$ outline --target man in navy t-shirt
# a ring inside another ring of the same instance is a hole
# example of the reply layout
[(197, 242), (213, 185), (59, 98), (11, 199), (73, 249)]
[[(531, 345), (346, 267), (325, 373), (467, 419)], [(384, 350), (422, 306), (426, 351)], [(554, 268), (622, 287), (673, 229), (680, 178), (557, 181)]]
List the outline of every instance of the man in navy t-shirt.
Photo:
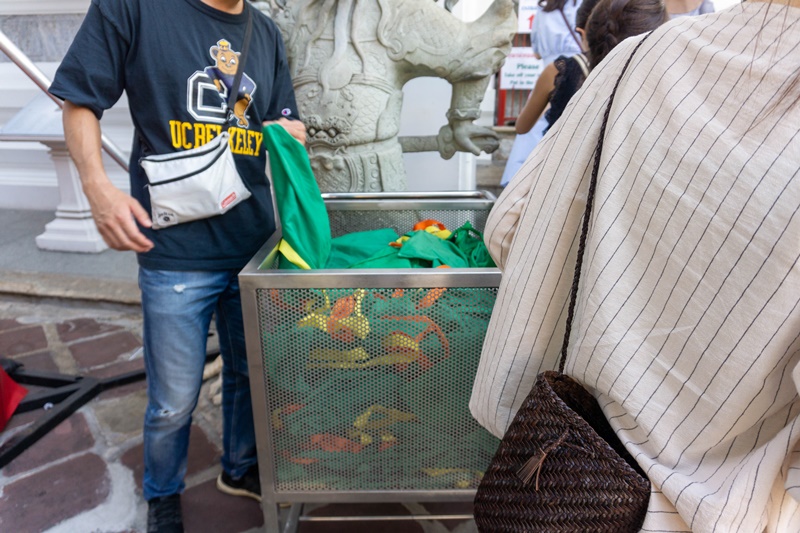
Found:
[[(275, 230), (270, 187), (265, 174), (266, 158), (262, 144), (262, 122), (276, 120), (303, 143), (306, 131), (299, 118), (282, 41), (274, 23), (243, 0), (93, 0), (83, 24), (57, 73), (49, 91), (65, 100), (64, 121), (66, 141), (76, 165), (98, 229), (111, 249), (137, 251), (144, 323), (144, 353), (148, 384), (148, 400), (144, 429), (145, 468), (143, 489), (148, 505), (148, 532), (183, 531), (179, 497), (184, 487), (191, 416), (199, 395), (206, 350), (206, 337), (213, 314), (216, 318), (223, 364), (223, 470), (216, 483), (223, 492), (261, 499), (237, 273)], [(227, 129), (238, 172), (253, 195), (223, 215), (152, 230), (147, 178), (138, 162), (141, 155), (174, 153), (203, 145)], [(136, 132), (130, 162), (130, 196), (111, 185), (102, 164), (99, 119), (119, 98), (125, 90)], [(228, 114), (227, 97), (241, 54), (248, 17), (252, 17), (252, 37), (233, 111)]]

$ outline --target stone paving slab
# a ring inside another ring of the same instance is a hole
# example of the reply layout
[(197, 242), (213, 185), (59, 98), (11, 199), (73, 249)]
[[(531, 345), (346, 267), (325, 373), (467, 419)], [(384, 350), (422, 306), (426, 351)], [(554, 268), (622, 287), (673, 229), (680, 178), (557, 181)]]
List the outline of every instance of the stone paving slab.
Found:
[(48, 345), (44, 330), (41, 326), (21, 326), (13, 329), (9, 329), (0, 333), (0, 353), (7, 357), (12, 357), (16, 355), (29, 353), (45, 349)]
[(4, 474), (8, 476), (12, 476), (39, 468), (43, 465), (56, 462), (73, 454), (87, 451), (94, 446), (94, 437), (82, 413), (76, 413), (62, 422), (46, 435), (37, 443), (26, 450), (5, 467)]
[[(146, 509), (141, 490), (142, 452), (141, 427), (146, 400), (144, 380), (102, 392), (0, 471), (0, 532), (96, 533), (144, 533)], [(28, 369), (105, 378), (141, 369), (141, 313), (134, 306), (0, 296), (0, 357), (13, 357)], [(221, 447), (221, 409), (210, 401), (207, 382), (203, 387), (194, 418), (189, 447), (187, 487), (182, 499), (187, 533), (254, 533), (263, 529), (263, 515), (257, 502), (220, 493), (215, 487)], [(302, 522), (297, 533), (475, 533), (474, 522), (369, 521), (365, 522)], [(458, 514), (471, 513), (471, 504), (344, 504), (307, 506), (307, 512), (316, 515), (349, 516), (353, 515)], [(14, 416), (0, 436), (0, 445), (45, 414), (39, 410)]]
[(14, 357), (14, 360), (24, 365), (26, 368), (35, 369), (42, 372), (54, 373), (58, 373), (59, 369), (55, 361), (53, 353), (46, 349), (45, 351), (33, 353), (27, 355)]
[(247, 498), (235, 497), (220, 493), (216, 488), (216, 478), (186, 489), (182, 498), (182, 506), (184, 514), (184, 524), (187, 531), (226, 533), (238, 533), (262, 527), (263, 523), (263, 515), (259, 503), (254, 500)]
[(109, 332), (121, 330), (121, 326), (99, 322), (93, 319), (85, 318), (80, 318), (61, 322), (56, 325), (56, 329), (60, 340), (67, 342), (90, 337), (94, 337)]
[(88, 340), (78, 340), (71, 343), (69, 349), (79, 368), (87, 369), (115, 362), (125, 355), (129, 355), (141, 347), (141, 340), (135, 335), (126, 331), (102, 335)]

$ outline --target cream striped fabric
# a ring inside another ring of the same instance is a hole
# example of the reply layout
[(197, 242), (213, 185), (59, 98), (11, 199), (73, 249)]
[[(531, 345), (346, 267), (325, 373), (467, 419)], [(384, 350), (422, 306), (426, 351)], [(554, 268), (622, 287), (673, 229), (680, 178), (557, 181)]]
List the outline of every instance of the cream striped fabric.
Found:
[[(595, 393), (617, 433), (651, 478), (654, 489), (643, 531), (800, 532), (800, 433), (799, 416), (800, 358), (800, 108), (779, 97), (800, 71), (800, 9), (752, 3), (711, 15), (677, 19), (658, 29), (639, 50), (622, 82), (609, 121), (566, 371)], [(504, 274), (469, 406), (477, 421), (501, 437), (539, 372), (557, 367), (591, 162), (608, 95), (636, 41), (622, 43), (589, 78), (553, 130), (548, 134), (498, 200), (487, 225), (486, 242)]]

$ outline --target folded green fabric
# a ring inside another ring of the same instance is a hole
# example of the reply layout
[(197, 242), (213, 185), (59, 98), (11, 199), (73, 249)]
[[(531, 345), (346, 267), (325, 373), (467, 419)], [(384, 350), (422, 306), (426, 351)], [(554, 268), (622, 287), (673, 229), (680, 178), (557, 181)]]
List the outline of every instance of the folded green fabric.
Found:
[(399, 253), (400, 249), (392, 247), (387, 245), (384, 249), (380, 250), (372, 256), (360, 262), (352, 264), (349, 268), (353, 269), (370, 268), (409, 268), (422, 267), (418, 263), (405, 258), (400, 258)]
[(484, 243), (482, 234), (474, 228), (468, 220), (459, 228), (453, 231), (449, 239), (462, 251), (469, 261), (469, 266), (474, 268), (489, 267), (494, 267), (496, 266), (488, 251), (487, 247)]
[(482, 240), (482, 235), (467, 222), (463, 226), (454, 231), (449, 239), (443, 239), (423, 230), (408, 232), (401, 248), (389, 245), (399, 238), (393, 229), (382, 229), (350, 233), (331, 240), (331, 250), (328, 262), (325, 268), (331, 269), (338, 268), (358, 269), (363, 268), (433, 268), (444, 265), (454, 268), (481, 267), (491, 267), (495, 266)]
[(369, 259), (377, 254), (392, 250), (395, 250), (388, 245), (399, 238), (396, 232), (389, 228), (349, 233), (332, 239), (329, 257), (325, 269), (341, 269), (350, 268)]
[(403, 245), (397, 257), (409, 259), (419, 259), (429, 261), (434, 268), (443, 265), (453, 268), (464, 268), (469, 267), (469, 261), (462, 251), (452, 242), (440, 238), (425, 231), (415, 231)]

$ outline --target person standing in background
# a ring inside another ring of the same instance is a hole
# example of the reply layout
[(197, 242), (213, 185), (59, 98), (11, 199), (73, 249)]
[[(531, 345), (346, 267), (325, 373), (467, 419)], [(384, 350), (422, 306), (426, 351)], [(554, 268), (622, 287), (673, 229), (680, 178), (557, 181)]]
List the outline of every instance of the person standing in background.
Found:
[[(111, 249), (137, 251), (143, 316), (143, 338), (148, 400), (144, 421), (144, 497), (148, 504), (147, 533), (181, 533), (183, 529), (180, 495), (183, 491), (192, 416), (201, 386), (209, 325), (215, 315), (223, 362), (222, 377), (223, 451), (217, 487), (226, 493), (260, 500), (260, 485), (238, 279), (238, 273), (275, 229), (272, 197), (265, 170), (266, 156), (262, 145), (262, 121), (277, 121), (302, 143), (306, 130), (299, 118), (281, 36), (273, 22), (244, 0), (92, 0), (82, 25), (55, 76), (50, 92), (65, 100), (63, 118), (66, 141), (100, 233)], [(168, 154), (203, 146), (225, 129), (238, 141), (230, 144), (237, 170), (252, 196), (223, 214), (154, 230), (150, 216), (149, 182), (138, 160), (145, 154)], [(114, 187), (102, 166), (100, 118), (114, 103), (126, 92), (135, 130), (130, 162), (130, 195)], [(251, 36), (240, 87), (232, 87), (247, 34)], [(238, 100), (228, 109), (228, 94), (235, 90)]]
[[(575, 29), (576, 14), (582, 0), (540, 0), (531, 31), (531, 44), (534, 55), (541, 60), (544, 68), (561, 55), (570, 56), (582, 52), (581, 40)], [(542, 116), (528, 133), (516, 136), (501, 179), (501, 185), (506, 186), (517, 172), (533, 149), (541, 139), (547, 124)], [(552, 89), (552, 79), (549, 83), (537, 83), (539, 96), (546, 99)], [(536, 87), (529, 97), (533, 99)]]
[(584, 0), (579, 13), (579, 22), (584, 23), (578, 29), (585, 40), (587, 53), (569, 58), (562, 56), (558, 58), (554, 64), (558, 70), (550, 100), (550, 106), (545, 115), (549, 129), (558, 119), (575, 93), (579, 90), (589, 72), (602, 62), (615, 46), (629, 37), (649, 32), (669, 20), (662, 0), (602, 0), (591, 10), (589, 18), (582, 18), (583, 10), (592, 0)]
[(575, 32), (575, 24), (577, 11), (581, 4), (581, 0), (540, 0), (539, 5), (531, 31), (531, 46), (535, 56), (545, 64), (551, 63), (560, 55), (573, 54), (581, 52), (580, 36)]
[[(578, 70), (582, 71), (582, 78), (571, 85), (577, 85), (574, 90), (569, 96), (574, 93), (588, 74), (588, 67), (589, 63), (587, 55), (588, 45), (585, 29), (590, 15), (599, 0), (583, 0), (576, 13), (575, 31), (581, 38), (583, 52), (570, 56), (560, 56), (552, 63), (546, 65), (537, 80), (535, 88), (522, 111), (518, 115), (515, 127), (517, 134), (524, 134), (530, 131), (548, 107), (548, 115), (552, 113), (553, 102), (551, 102), (553, 95), (558, 89), (557, 80), (561, 81), (563, 91), (564, 68), (563, 63), (568, 60), (571, 67), (579, 64)], [(553, 122), (548, 119), (545, 131)], [(570, 67), (570, 71), (576, 70)]]
[[(577, 91), (590, 70), (589, 53), (592, 47), (587, 38), (588, 34), (586, 28), (589, 17), (598, 0), (583, 0), (576, 17), (576, 31), (582, 38), (584, 53), (568, 56), (559, 56), (555, 61), (544, 68), (528, 101), (518, 116), (515, 126), (515, 132), (519, 135), (528, 133), (547, 107), (545, 133), (560, 116), (572, 95)], [(623, 11), (624, 2), (617, 4), (616, 8), (608, 6), (612, 14), (605, 18), (596, 18), (591, 41), (595, 48), (592, 61), (593, 66), (598, 64), (615, 44), (632, 35), (636, 35), (653, 29), (652, 20), (656, 6), (627, 6), (627, 20), (618, 21), (615, 14)], [(698, 7), (691, 9), (691, 5), (683, 4), (672, 6), (677, 11), (666, 18), (668, 19), (714, 12), (713, 2), (706, 0)], [(690, 10), (685, 12), (680, 10), (685, 8)]]

